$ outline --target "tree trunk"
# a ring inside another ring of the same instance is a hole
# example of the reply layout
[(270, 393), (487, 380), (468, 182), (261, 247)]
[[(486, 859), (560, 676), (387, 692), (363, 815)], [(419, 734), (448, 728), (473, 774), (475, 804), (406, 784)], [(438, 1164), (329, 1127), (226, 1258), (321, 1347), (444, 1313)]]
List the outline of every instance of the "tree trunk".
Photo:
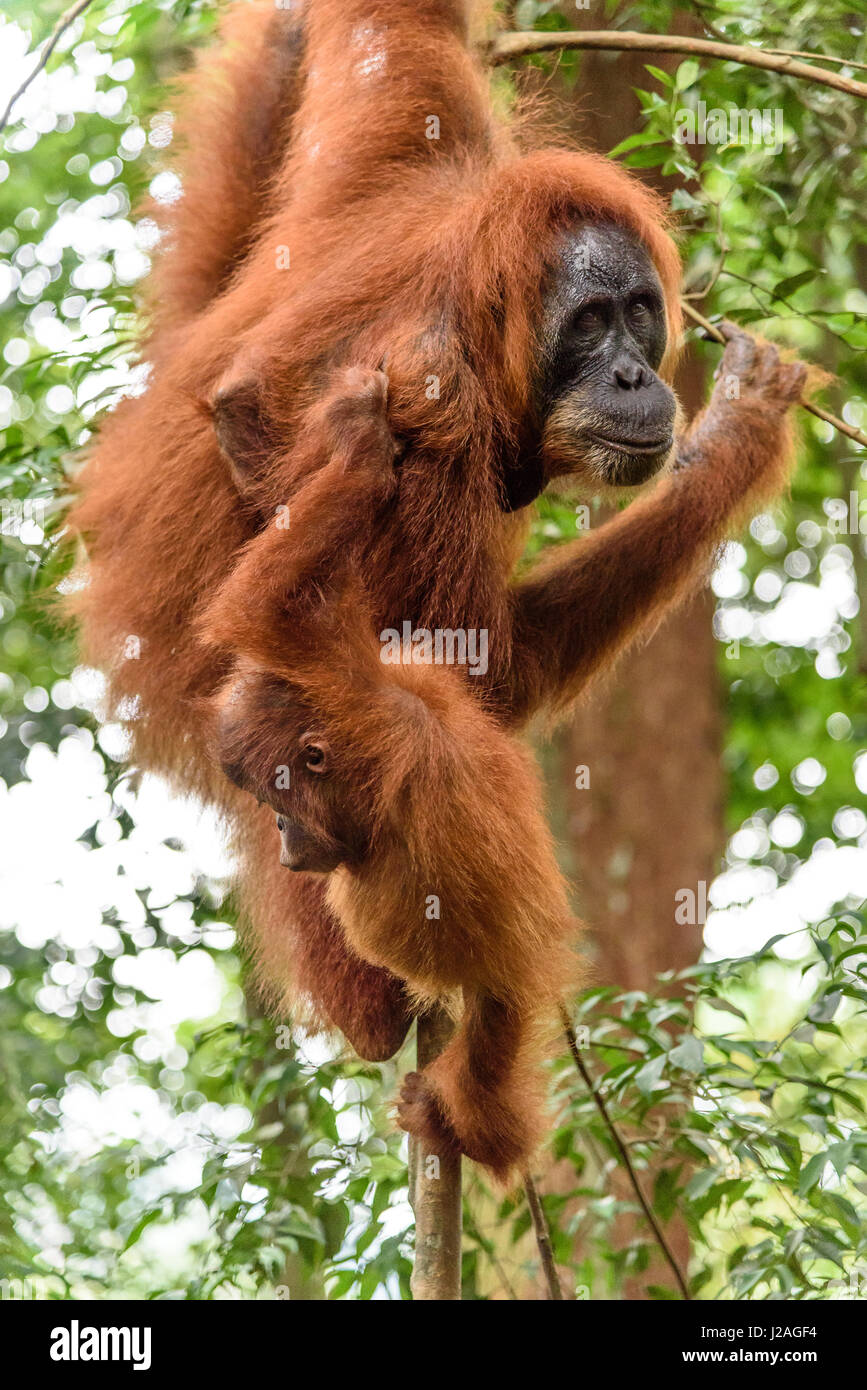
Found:
[[(409, 1166), (410, 1188), (415, 1219), (415, 1256), (411, 1287), (414, 1301), (459, 1301), (461, 1297), (461, 1250), (462, 1204), (461, 1155), (440, 1154), (411, 1140)], [(436, 1058), (448, 1043), (454, 1030), (454, 1023), (444, 1010), (436, 1008), (420, 1017), (417, 1023), (417, 1068), (421, 1070)]]

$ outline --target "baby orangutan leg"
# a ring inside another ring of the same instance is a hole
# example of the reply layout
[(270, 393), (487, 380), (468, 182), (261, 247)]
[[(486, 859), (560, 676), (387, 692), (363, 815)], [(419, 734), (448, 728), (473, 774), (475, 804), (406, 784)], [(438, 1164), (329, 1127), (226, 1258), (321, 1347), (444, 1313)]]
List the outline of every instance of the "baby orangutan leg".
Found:
[(341, 1031), (358, 1055), (368, 1062), (389, 1060), (400, 1048), (413, 1018), (403, 981), (389, 971), (366, 962), (346, 942), (342, 928), (326, 903), (324, 880), (305, 875), (290, 881), (299, 925), (293, 930), (292, 965), (295, 988), (313, 999), (319, 1012)]
[(399, 1051), (414, 1015), (403, 981), (390, 971), (363, 960), (347, 942), (343, 928), (326, 901), (325, 876), (304, 874), (292, 875), (279, 865), (272, 822), (249, 849), (245, 900), (248, 918), (257, 924), (250, 941), (258, 983), (269, 1014), (276, 1020), (293, 1013), (310, 1028), (338, 1028), (358, 1055), (366, 1061), (385, 1061)]
[(441, 1155), (457, 1150), (491, 1170), (496, 1179), (505, 1183), (526, 1160), (535, 1146), (541, 1129), (539, 1083), (526, 1052), (532, 1025), (513, 1000), (503, 1000), (480, 990), (465, 993), (465, 1012), (459, 1031), (444, 1052), (422, 1072), (412, 1072), (405, 1078), (398, 1105), (399, 1125)]

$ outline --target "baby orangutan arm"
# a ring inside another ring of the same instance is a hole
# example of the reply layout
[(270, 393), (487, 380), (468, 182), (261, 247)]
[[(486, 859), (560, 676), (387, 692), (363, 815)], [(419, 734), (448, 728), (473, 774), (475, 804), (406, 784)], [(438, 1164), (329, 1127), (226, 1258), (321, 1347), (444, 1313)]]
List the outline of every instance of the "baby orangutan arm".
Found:
[[(305, 646), (304, 600), (317, 593), (317, 580), (341, 561), (354, 536), (391, 497), (398, 483), (393, 468), (396, 448), (385, 418), (387, 380), (381, 372), (355, 368), (342, 371), (322, 404), (311, 414), (299, 444), (312, 472), (291, 503), (288, 527), (282, 514), (247, 546), (237, 565), (206, 610), (200, 628), (206, 641), (225, 647), (237, 661), (216, 705), (215, 750), (232, 782), (260, 800), (274, 804), (274, 765), (264, 776), (231, 749), (240, 732), (247, 738), (265, 721), (264, 737), (274, 750), (273, 764), (283, 760), (284, 718), (279, 707), (268, 707), (268, 670), (284, 671), (289, 663), (287, 645)], [(279, 837), (275, 834), (254, 846), (260, 862), (250, 876), (250, 890), (260, 894), (260, 922), (271, 924), (265, 942), (286, 941), (286, 901), (291, 902), (292, 960), (294, 989), (315, 999), (321, 1014), (338, 1026), (361, 1056), (375, 1061), (395, 1055), (413, 1018), (402, 980), (361, 958), (348, 946), (340, 925), (325, 903), (325, 877), (304, 875), (288, 884), (278, 863)], [(223, 700), (230, 691), (237, 692), (234, 717), (227, 718)], [(314, 649), (325, 634), (321, 625), (311, 628), (308, 646)], [(261, 672), (246, 690), (243, 667)], [(275, 869), (279, 879), (269, 894), (262, 887), (273, 880)]]
[(238, 563), (205, 612), (202, 628), (206, 641), (269, 664), (280, 656), (281, 628), (285, 625), (290, 603), (299, 602), (341, 565), (353, 542), (391, 498), (398, 487), (394, 464), (398, 450), (386, 418), (387, 379), (381, 371), (355, 367), (341, 370), (330, 392), (306, 421), (298, 446), (309, 465), (309, 479), (278, 517), (246, 546)]
[[(720, 368), (721, 378), (707, 407), (680, 443), (674, 470), (652, 494), (635, 502), (616, 518), (586, 538), (557, 549), (513, 590), (513, 682), (505, 701), (509, 718), (519, 723), (541, 704), (561, 710), (572, 702), (595, 672), (611, 662), (640, 631), (649, 632), (706, 572), (721, 541), (745, 521), (760, 504), (783, 491), (791, 464), (791, 432), (786, 412), (800, 397), (808, 372), (802, 363), (781, 361), (775, 348), (728, 326), (729, 339)], [(727, 399), (723, 382), (737, 380), (740, 398)]]

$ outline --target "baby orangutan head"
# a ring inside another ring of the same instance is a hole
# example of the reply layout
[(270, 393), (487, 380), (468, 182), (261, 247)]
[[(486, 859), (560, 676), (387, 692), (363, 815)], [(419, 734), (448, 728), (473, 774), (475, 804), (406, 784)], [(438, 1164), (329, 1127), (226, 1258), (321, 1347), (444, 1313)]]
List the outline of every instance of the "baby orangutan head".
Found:
[(357, 758), (332, 745), (322, 726), (322, 721), (288, 682), (272, 674), (252, 671), (234, 679), (223, 691), (218, 706), (216, 753), (226, 776), (238, 787), (274, 809), (281, 840), (280, 863), (294, 872), (328, 873), (342, 864), (357, 866), (367, 855), (373, 830), (370, 796), (361, 794), (368, 785), (371, 769), (363, 767)]

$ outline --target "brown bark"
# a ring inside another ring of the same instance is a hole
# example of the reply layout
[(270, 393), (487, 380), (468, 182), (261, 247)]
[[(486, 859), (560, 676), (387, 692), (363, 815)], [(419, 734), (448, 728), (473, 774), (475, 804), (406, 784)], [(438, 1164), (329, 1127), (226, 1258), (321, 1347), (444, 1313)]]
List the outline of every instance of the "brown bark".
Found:
[[(664, 53), (740, 63), (827, 86), (858, 98), (867, 98), (867, 84), (802, 61), (795, 53), (784, 50), (770, 50), (695, 37), (684, 33), (665, 35), (624, 30), (587, 31), (580, 29), (572, 31), (540, 32), (517, 32), (500, 35), (488, 49), (489, 60), (494, 66), (528, 55), (577, 50), (639, 53), (648, 57)], [(831, 61), (846, 61), (832, 56)]]
[(686, 888), (695, 892), (713, 876), (723, 838), (720, 751), (721, 728), (709, 597), (704, 594), (665, 625), (645, 647), (627, 658), (611, 683), (582, 708), (557, 743), (560, 783), (571, 788), (576, 766), (587, 765), (591, 786), (570, 791), (565, 829), (576, 856), (580, 908), (591, 929), (595, 974), (600, 982), (625, 988), (650, 988), (657, 973), (694, 963), (701, 948), (701, 924), (675, 924), (676, 891)]
[[(414, 1270), (411, 1279), (413, 1301), (459, 1301), (461, 1297), (461, 1237), (462, 1215), (461, 1155), (439, 1153), (413, 1141), (410, 1154), (410, 1182), (416, 1229)], [(420, 1071), (436, 1058), (448, 1043), (454, 1029), (453, 1021), (443, 1009), (436, 1008), (419, 1018), (417, 1025), (417, 1066)]]

